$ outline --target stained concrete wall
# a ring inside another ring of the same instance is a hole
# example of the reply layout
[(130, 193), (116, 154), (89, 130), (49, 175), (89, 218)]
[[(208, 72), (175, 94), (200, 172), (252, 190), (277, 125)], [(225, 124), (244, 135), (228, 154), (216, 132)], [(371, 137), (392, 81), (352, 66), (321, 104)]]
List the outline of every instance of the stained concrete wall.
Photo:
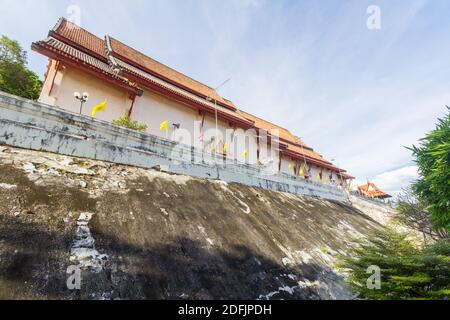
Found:
[(73, 113), (44, 104), (27, 100), (0, 92), (0, 144), (4, 144), (29, 149), (46, 151), (79, 157), (83, 157), (146, 168), (152, 168), (158, 165), (169, 172), (190, 175), (196, 177), (217, 179), (229, 182), (235, 182), (272, 190), (319, 197), (339, 201), (346, 201), (346, 195), (341, 189), (305, 180), (281, 173), (274, 174), (260, 166), (244, 164), (235, 160), (231, 163), (224, 158), (213, 155), (201, 150), (146, 133), (137, 132), (112, 125), (108, 122)]

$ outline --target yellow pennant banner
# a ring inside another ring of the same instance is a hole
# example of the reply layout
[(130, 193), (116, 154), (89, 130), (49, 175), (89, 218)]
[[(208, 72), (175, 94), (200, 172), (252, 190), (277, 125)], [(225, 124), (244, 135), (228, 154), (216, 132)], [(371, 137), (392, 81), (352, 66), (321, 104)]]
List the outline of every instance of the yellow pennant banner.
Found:
[(107, 102), (108, 101), (105, 101), (100, 104), (92, 108), (91, 112), (91, 116), (94, 118), (95, 118), (97, 113), (100, 112), (104, 112), (106, 108)]
[(168, 121), (166, 120), (162, 122), (160, 126), (160, 131), (167, 131), (168, 129)]

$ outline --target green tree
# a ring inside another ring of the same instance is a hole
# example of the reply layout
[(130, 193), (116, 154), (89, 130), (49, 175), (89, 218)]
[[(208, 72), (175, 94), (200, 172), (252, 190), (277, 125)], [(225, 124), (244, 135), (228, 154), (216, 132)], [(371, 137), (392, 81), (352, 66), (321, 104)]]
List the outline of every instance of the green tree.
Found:
[(146, 124), (142, 124), (136, 121), (131, 119), (128, 115), (124, 115), (118, 119), (112, 121), (112, 124), (116, 125), (130, 129), (143, 132), (147, 130), (148, 126)]
[(37, 75), (32, 71), (27, 68), (27, 53), (23, 50), (18, 42), (3, 35), (0, 38), (0, 90), (12, 94), (26, 98), (36, 100), (39, 96), (42, 87), (42, 83)]
[[(348, 271), (347, 281), (353, 290), (360, 293), (363, 298), (376, 299), (450, 299), (450, 241), (448, 234), (450, 223), (449, 205), (450, 201), (450, 112), (442, 119), (438, 119), (436, 129), (421, 139), (420, 146), (409, 148), (413, 151), (419, 170), (420, 178), (412, 187), (412, 193), (408, 191), (399, 196), (398, 212), (397, 219), (412, 228), (421, 231), (425, 240), (427, 236), (436, 241), (431, 245), (419, 249), (409, 241), (406, 234), (399, 233), (389, 228), (379, 230), (364, 239), (355, 240), (355, 247), (349, 251), (347, 256), (340, 256), (338, 266)], [(381, 289), (372, 289), (366, 284), (369, 277), (367, 271), (370, 266), (376, 266), (380, 268), (381, 282)]]
[[(375, 232), (364, 239), (355, 240), (357, 245), (349, 251), (348, 255), (339, 257), (338, 267), (349, 272), (347, 281), (353, 291), (360, 293), (361, 298), (382, 300), (419, 299), (450, 299), (450, 243), (448, 239), (441, 240), (421, 250), (415, 247), (408, 239), (406, 234), (396, 232), (392, 229), (388, 228)], [(369, 276), (368, 269), (372, 265), (380, 268), (381, 284), (380, 289), (368, 287), (367, 283)]]
[(435, 229), (444, 229), (447, 234), (450, 230), (450, 108), (447, 106), (447, 115), (443, 118), (439, 119), (435, 129), (420, 140), (420, 145), (410, 148), (416, 158), (416, 162), (418, 166), (420, 178), (413, 186), (413, 190), (421, 202), (426, 206), (430, 216), (430, 219)]

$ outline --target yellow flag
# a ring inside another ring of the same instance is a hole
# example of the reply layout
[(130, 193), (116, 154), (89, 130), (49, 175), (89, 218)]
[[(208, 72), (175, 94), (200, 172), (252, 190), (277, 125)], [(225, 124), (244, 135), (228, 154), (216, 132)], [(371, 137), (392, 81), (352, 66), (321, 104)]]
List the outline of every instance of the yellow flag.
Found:
[(321, 179), (319, 173), (317, 176), (317, 180), (320, 181)]
[(104, 112), (106, 108), (107, 102), (105, 101), (100, 104), (94, 107), (93, 108), (91, 112), (91, 115), (94, 119), (96, 116), (97, 112), (102, 111), (100, 112)]
[(223, 147), (223, 153), (226, 154), (228, 149), (228, 145), (226, 144), (224, 144)]
[(248, 156), (248, 150), (244, 150), (244, 153), (243, 154), (246, 159)]
[(289, 164), (288, 168), (289, 170), (293, 170), (293, 165), (291, 164)]
[(299, 173), (300, 176), (303, 176), (303, 168), (300, 168)]
[(160, 131), (167, 131), (168, 129), (168, 121), (166, 120), (162, 122), (160, 126)]

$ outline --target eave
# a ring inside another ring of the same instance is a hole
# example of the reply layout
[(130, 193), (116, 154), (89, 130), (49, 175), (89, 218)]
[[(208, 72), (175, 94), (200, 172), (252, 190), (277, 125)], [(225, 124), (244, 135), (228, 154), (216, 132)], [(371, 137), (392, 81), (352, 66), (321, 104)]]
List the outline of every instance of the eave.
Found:
[(290, 150), (286, 149), (281, 151), (282, 154), (297, 160), (304, 161), (308, 162), (306, 163), (314, 164), (321, 167), (329, 169), (334, 172), (341, 176), (346, 178), (347, 179), (353, 179), (355, 178), (351, 176), (346, 173), (346, 170), (341, 169), (329, 164), (329, 163), (318, 160), (305, 155), (299, 154)]
[(126, 81), (118, 76), (113, 75), (105, 72), (77, 58), (63, 52), (53, 47), (42, 42), (36, 42), (32, 44), (31, 48), (35, 51), (54, 60), (59, 61), (65, 65), (87, 73), (92, 76), (98, 79), (125, 90), (129, 93), (135, 95), (140, 96), (144, 93), (142, 89), (126, 83)]

